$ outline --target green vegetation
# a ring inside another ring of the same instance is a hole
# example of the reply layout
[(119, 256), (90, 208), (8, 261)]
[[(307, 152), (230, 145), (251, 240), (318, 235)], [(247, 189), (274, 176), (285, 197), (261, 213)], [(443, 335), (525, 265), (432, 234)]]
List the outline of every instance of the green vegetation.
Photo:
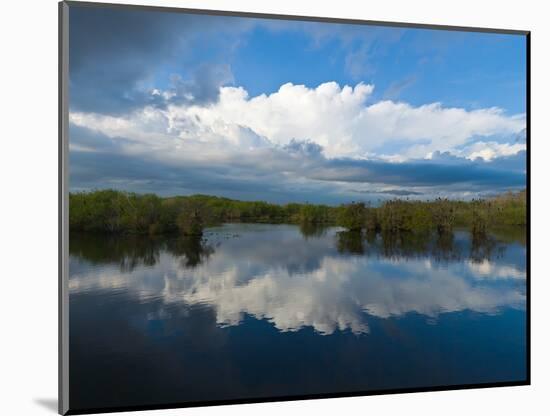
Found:
[(490, 231), (500, 227), (519, 226), (525, 226), (527, 219), (526, 191), (515, 193), (509, 192), (494, 198), (465, 201), (451, 200), (439, 198), (432, 201), (415, 201), (395, 199), (383, 202), (379, 207), (371, 207), (361, 203), (353, 203), (339, 207), (338, 224), (350, 230), (355, 231), (363, 229), (390, 234), (395, 234), (404, 232), (425, 233), (434, 230), (441, 236), (451, 233), (455, 227), (469, 228), (474, 236), (483, 237)]
[(272, 204), (260, 201), (239, 201), (214, 196), (198, 195), (161, 198), (153, 194), (139, 194), (110, 190), (101, 190), (90, 192), (71, 193), (69, 203), (69, 222), (71, 231), (84, 231), (135, 234), (151, 234), (178, 233), (191, 236), (201, 236), (204, 227), (227, 222), (288, 223), (295, 223), (311, 229), (317, 224), (335, 224), (339, 208), (324, 205), (298, 204), (294, 203), (283, 205)]
[(100, 190), (91, 192), (71, 193), (69, 204), (69, 222), (71, 231), (85, 231), (132, 234), (151, 234), (177, 233), (188, 236), (201, 236), (205, 227), (226, 222), (295, 223), (313, 236), (319, 224), (338, 225), (355, 232), (397, 234), (404, 232), (423, 233), (434, 231), (441, 236), (448, 234), (457, 226), (470, 228), (474, 236), (482, 237), (491, 229), (508, 226), (524, 226), (526, 222), (526, 191), (505, 194), (490, 199), (466, 201), (453, 201), (439, 198), (433, 201), (389, 200), (376, 207), (360, 202), (354, 202), (336, 207), (320, 205), (294, 203), (281, 205), (258, 201), (240, 201), (205, 195), (182, 196), (162, 198), (152, 194), (139, 194), (110, 190)]
[(179, 230), (182, 235), (195, 236), (202, 236), (203, 229), (206, 221), (210, 217), (208, 207), (195, 200), (189, 199), (181, 201), (177, 215), (176, 222)]
[(364, 203), (350, 203), (352, 204), (343, 205), (339, 210), (337, 218), (338, 224), (346, 228), (351, 231), (357, 231), (362, 229), (366, 227), (367, 209)]

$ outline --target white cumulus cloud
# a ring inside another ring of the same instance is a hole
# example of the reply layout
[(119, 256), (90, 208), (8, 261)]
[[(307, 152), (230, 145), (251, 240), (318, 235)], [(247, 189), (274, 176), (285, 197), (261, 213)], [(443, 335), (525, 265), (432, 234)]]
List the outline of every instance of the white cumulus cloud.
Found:
[[(167, 153), (172, 156), (185, 152), (181, 141), (202, 143), (207, 145), (220, 144), (242, 150), (275, 145), (286, 145), (294, 139), (310, 141), (322, 146), (327, 157), (346, 157), (363, 158), (376, 156), (396, 160), (427, 157), (431, 152), (457, 151), (474, 138), (516, 134), (525, 127), (525, 115), (507, 115), (499, 108), (488, 108), (469, 111), (462, 108), (448, 108), (437, 102), (416, 107), (407, 103), (387, 100), (371, 103), (370, 99), (375, 86), (360, 83), (353, 87), (347, 85), (342, 87), (335, 82), (326, 82), (314, 88), (287, 83), (271, 94), (251, 97), (243, 87), (221, 87), (218, 102), (201, 105), (173, 104), (163, 108), (147, 107), (123, 116), (108, 116), (90, 113), (71, 113), (71, 122), (77, 125), (94, 129), (112, 137), (119, 136), (155, 147), (157, 151)], [(514, 154), (525, 148), (522, 144), (492, 143), (478, 141), (465, 156), (471, 159), (478, 157), (488, 160), (498, 156)]]

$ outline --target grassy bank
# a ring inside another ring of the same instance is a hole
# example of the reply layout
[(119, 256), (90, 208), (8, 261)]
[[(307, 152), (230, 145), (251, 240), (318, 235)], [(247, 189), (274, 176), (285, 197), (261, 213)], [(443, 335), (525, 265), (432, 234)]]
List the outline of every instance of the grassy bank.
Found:
[(504, 226), (524, 226), (526, 222), (526, 191), (505, 194), (491, 199), (466, 201), (439, 199), (432, 201), (413, 201), (396, 199), (384, 202), (377, 208), (367, 204), (354, 202), (335, 207), (324, 205), (303, 204), (293, 203), (282, 205), (258, 201), (241, 201), (205, 195), (182, 196), (165, 198), (152, 194), (139, 194), (110, 190), (89, 192), (71, 193), (69, 205), (69, 222), (71, 231), (88, 231), (113, 233), (146, 234), (180, 233), (186, 235), (201, 235), (204, 227), (225, 222), (250, 222), (310, 224), (330, 224), (342, 226), (350, 230), (367, 230), (394, 233), (436, 231), (441, 234), (452, 231), (455, 226), (468, 227), (475, 234), (483, 234), (493, 227)]

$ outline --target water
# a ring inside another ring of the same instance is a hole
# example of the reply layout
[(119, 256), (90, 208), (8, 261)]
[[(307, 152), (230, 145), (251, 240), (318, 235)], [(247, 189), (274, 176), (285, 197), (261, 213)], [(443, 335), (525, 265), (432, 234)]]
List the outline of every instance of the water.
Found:
[(345, 232), (338, 228), (299, 227), (291, 225), (229, 224), (207, 230), (202, 241), (195, 239), (70, 235), (70, 405), (73, 410), (94, 408), (301, 395), (524, 380), (526, 376), (525, 249), (524, 235), (501, 234), (481, 241), (473, 241), (467, 232), (456, 232), (451, 238), (415, 237), (388, 238)]

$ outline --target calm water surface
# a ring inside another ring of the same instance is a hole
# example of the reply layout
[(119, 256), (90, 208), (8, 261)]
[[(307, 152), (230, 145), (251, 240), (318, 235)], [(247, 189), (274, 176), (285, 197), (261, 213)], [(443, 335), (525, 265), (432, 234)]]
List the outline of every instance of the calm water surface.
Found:
[(203, 239), (115, 237), (87, 235), (70, 235), (70, 406), (74, 409), (297, 395), (524, 380), (526, 376), (525, 235), (505, 233), (482, 241), (473, 241), (467, 232), (456, 232), (451, 238), (417, 237), (386, 238), (343, 232), (338, 228), (307, 228), (290, 225), (230, 224), (207, 230)]

